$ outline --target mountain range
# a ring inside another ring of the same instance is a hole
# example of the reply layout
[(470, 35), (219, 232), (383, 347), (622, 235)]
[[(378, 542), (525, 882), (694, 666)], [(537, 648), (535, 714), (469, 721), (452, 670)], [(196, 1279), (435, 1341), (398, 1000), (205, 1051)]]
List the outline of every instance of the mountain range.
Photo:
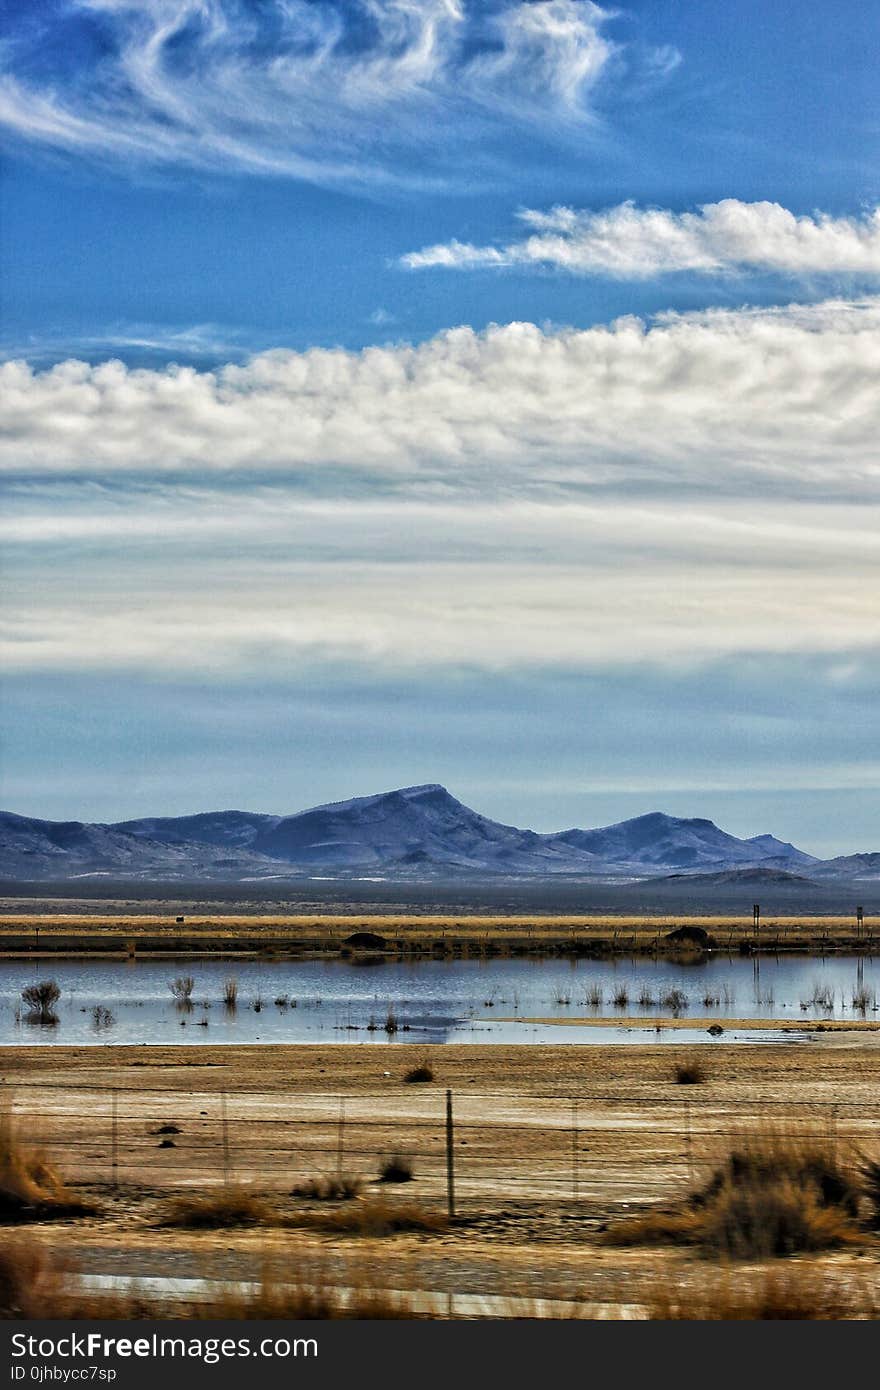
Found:
[(50, 821), (0, 812), (0, 877), (12, 881), (54, 881), (95, 876), (124, 880), (253, 882), (302, 878), (346, 879), (373, 878), (393, 881), (468, 878), (579, 878), (599, 880), (642, 880), (670, 875), (742, 875), (744, 883), (796, 876), (800, 881), (880, 881), (880, 853), (860, 853), (822, 861), (767, 833), (744, 840), (726, 833), (708, 819), (676, 817), (655, 812), (601, 828), (543, 834), (494, 822), (464, 805), (439, 784), (426, 784), (316, 807), (286, 816), (223, 810), (179, 817), (141, 818), (108, 824)]

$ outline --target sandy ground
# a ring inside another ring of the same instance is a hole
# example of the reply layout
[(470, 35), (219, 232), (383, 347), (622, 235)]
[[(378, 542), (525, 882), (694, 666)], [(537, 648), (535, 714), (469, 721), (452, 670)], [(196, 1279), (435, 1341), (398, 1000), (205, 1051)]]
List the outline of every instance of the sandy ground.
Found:
[[(795, 1021), (786, 1018), (746, 1019), (718, 1017), (659, 1017), (626, 1015), (623, 1026), (629, 1031), (659, 1032), (669, 1030), (708, 1030), (711, 1026), (725, 1030), (792, 1033), (800, 1035), (806, 1032), (815, 1035), (840, 1034), (842, 1042), (853, 1046), (854, 1038), (850, 1035), (858, 1035), (866, 1045), (870, 1045), (872, 1036), (880, 1032), (880, 1021), (864, 1019), (851, 1020)], [(621, 1016), (570, 1017), (572, 1018), (518, 1016), (493, 1016), (495, 1022), (553, 1026), (596, 1027), (622, 1027)]]
[[(13, 1048), (0, 1052), (0, 1090), (20, 1129), (45, 1146), (68, 1180), (97, 1195), (102, 1212), (94, 1218), (35, 1226), (32, 1233), (90, 1275), (188, 1279), (254, 1279), (269, 1257), (298, 1277), (350, 1284), (378, 1278), (383, 1287), (461, 1294), (585, 1300), (617, 1308), (643, 1302), (658, 1279), (698, 1288), (706, 1265), (688, 1252), (601, 1248), (596, 1239), (603, 1227), (653, 1203), (675, 1199), (707, 1174), (735, 1137), (755, 1127), (822, 1133), (880, 1156), (880, 1051), (864, 1033), (849, 1029), (810, 1043), (755, 1047), (720, 1043), (698, 1053), (706, 1075), (701, 1085), (681, 1086), (672, 1079), (676, 1064), (695, 1057), (686, 1046), (433, 1046), (428, 1054), (436, 1079), (430, 1084), (406, 1085), (402, 1076), (427, 1050), (403, 1044), (366, 1046)], [(368, 1238), (281, 1229), (171, 1231), (158, 1225), (173, 1193), (221, 1186), (226, 1178), (272, 1194), (278, 1212), (288, 1217), (305, 1208), (289, 1189), (305, 1178), (344, 1169), (363, 1178), (365, 1194), (441, 1212), (446, 1202), (446, 1089), (452, 1092), (457, 1219), (446, 1231)], [(880, 1245), (820, 1258), (829, 1277), (880, 1286)], [(375, 1183), (382, 1158), (394, 1150), (413, 1156), (414, 1181), (393, 1190)], [(175, 1124), (171, 1145), (157, 1130)]]

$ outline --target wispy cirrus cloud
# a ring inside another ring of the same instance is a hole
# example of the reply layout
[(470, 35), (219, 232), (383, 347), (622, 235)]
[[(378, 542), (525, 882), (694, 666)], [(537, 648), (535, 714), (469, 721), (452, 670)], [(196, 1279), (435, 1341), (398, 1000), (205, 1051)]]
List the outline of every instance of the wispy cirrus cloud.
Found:
[[(581, 127), (593, 117), (593, 97), (624, 51), (606, 32), (614, 14), (588, 0), (389, 0), (59, 0), (58, 7), (19, 25), (3, 44), (0, 80), (0, 123), (26, 139), (64, 150), (130, 162), (287, 175), (317, 181), (395, 179), (413, 182), (455, 171), (464, 145), (490, 138), (504, 126)], [(675, 53), (665, 49), (632, 58), (635, 65), (661, 73), (674, 67)], [(414, 147), (423, 152), (416, 169), (411, 158)]]
[[(179, 327), (146, 323), (116, 323), (91, 333), (49, 332), (0, 336), (0, 359), (25, 359), (32, 364), (48, 364), (83, 355), (90, 359), (120, 355), (154, 361), (196, 362), (240, 360), (254, 351), (255, 331), (238, 329), (228, 325), (207, 323)], [(262, 342), (266, 342), (266, 334), (261, 334)]]
[(684, 212), (638, 207), (630, 201), (600, 212), (558, 206), (547, 212), (524, 209), (518, 217), (531, 230), (526, 237), (497, 246), (478, 246), (453, 240), (404, 255), (402, 265), (414, 270), (434, 267), (460, 269), (552, 267), (576, 275), (642, 280), (677, 272), (707, 275), (753, 272), (791, 276), (844, 275), (874, 279), (880, 276), (880, 207), (853, 217), (835, 217), (821, 212), (799, 216), (777, 203), (727, 199)]

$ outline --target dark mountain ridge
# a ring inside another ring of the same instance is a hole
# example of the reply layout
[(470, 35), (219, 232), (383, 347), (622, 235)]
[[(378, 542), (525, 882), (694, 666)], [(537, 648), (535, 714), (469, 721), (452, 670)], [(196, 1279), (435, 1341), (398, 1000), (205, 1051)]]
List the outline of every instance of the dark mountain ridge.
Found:
[(880, 879), (880, 854), (858, 854), (822, 862), (768, 833), (741, 840), (704, 818), (682, 818), (654, 812), (606, 827), (542, 834), (493, 821), (461, 803), (439, 784), (424, 784), (314, 807), (288, 816), (231, 810), (176, 817), (137, 818), (109, 824), (49, 821), (0, 812), (0, 876), (33, 881), (98, 876), (148, 880), (241, 882), (302, 877), (340, 878), (364, 876), (410, 881), (456, 877), (521, 878), (648, 879), (666, 870), (692, 876), (761, 868), (772, 873), (841, 880)]

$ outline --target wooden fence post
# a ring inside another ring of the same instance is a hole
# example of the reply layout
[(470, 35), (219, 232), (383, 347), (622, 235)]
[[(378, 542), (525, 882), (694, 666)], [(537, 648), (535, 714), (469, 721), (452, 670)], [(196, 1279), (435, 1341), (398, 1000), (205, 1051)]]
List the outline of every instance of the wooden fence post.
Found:
[(230, 1180), (230, 1155), (228, 1129), (227, 1106), (227, 1098), (225, 1091), (221, 1093), (221, 1126), (224, 1174), (224, 1185), (228, 1187)]
[(114, 1190), (118, 1187), (118, 1091), (113, 1089), (111, 1097), (111, 1183)]
[(453, 1219), (455, 1215), (454, 1166), (454, 1132), (452, 1090), (447, 1089), (446, 1094), (446, 1164), (447, 1186), (447, 1205), (449, 1218)]

